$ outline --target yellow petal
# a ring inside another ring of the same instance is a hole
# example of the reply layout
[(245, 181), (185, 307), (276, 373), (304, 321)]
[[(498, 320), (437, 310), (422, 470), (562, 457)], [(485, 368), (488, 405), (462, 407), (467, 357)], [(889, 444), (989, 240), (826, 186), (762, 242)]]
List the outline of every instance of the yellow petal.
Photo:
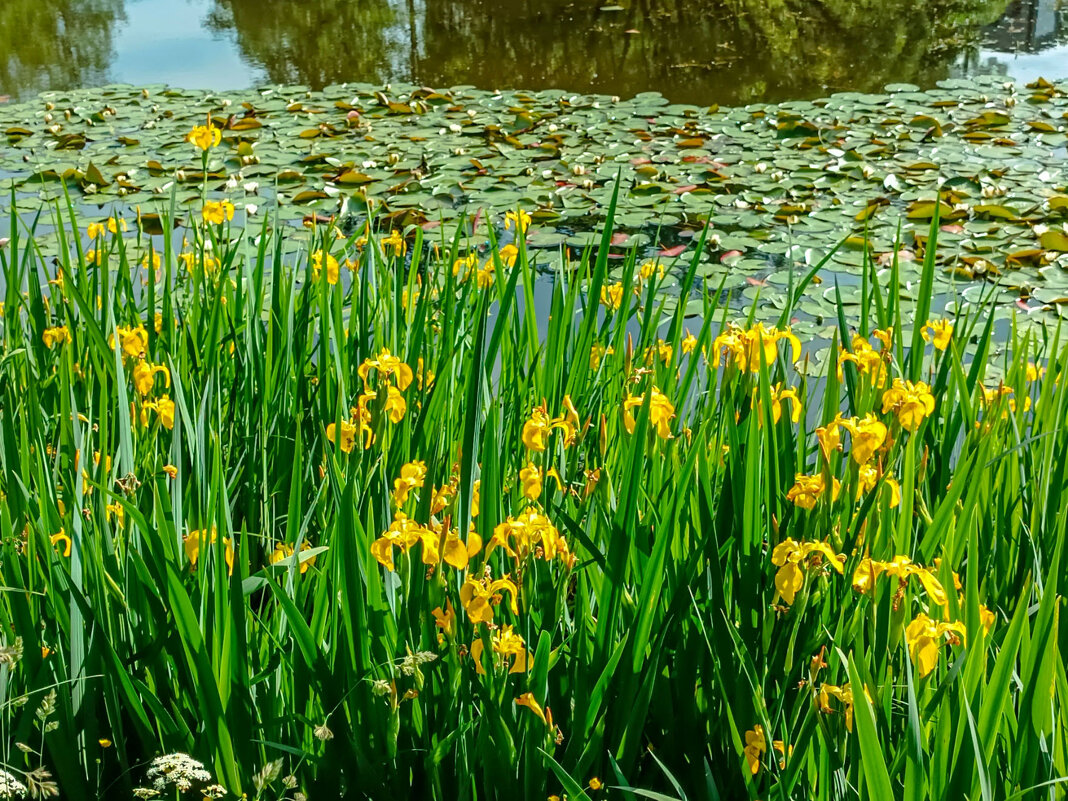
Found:
[(804, 582), (804, 576), (802, 570), (794, 562), (788, 562), (776, 572), (775, 581), (776, 589), (788, 605), (792, 604), (797, 594)]

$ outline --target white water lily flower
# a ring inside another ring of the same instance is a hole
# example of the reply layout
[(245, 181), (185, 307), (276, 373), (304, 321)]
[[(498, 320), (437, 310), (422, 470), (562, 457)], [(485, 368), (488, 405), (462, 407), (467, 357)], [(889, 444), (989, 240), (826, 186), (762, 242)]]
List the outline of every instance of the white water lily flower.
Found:
[(246, 194), (257, 194), (259, 187), (259, 183), (254, 181), (250, 181), (243, 184), (243, 188)]

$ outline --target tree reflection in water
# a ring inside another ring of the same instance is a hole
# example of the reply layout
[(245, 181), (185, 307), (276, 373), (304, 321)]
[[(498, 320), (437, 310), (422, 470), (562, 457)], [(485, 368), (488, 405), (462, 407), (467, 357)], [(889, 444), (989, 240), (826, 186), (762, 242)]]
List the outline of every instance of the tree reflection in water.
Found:
[(1007, 0), (617, 0), (442, 0), (217, 0), (211, 23), (219, 29), (232, 29), (245, 57), (262, 66), (269, 81), (319, 86), (349, 80), (380, 82), (399, 80), (439, 86), (471, 84), (484, 88), (561, 88), (624, 95), (654, 89), (677, 101), (733, 103), (812, 97), (839, 90), (875, 91), (890, 82), (909, 81), (927, 85), (947, 75), (958, 53), (976, 41), (981, 28), (999, 18)]
[(125, 20), (124, 0), (3, 0), (0, 11), (0, 91), (17, 92), (25, 96), (50, 88), (69, 88), (104, 83), (112, 54), (112, 37), (116, 23)]
[[(175, 12), (205, 17), (223, 47), (234, 40), (244, 60), (258, 67), (268, 82), (320, 86), (343, 81), (405, 81), (437, 86), (470, 84), (483, 88), (558, 88), (628, 95), (653, 89), (677, 101), (726, 104), (813, 97), (840, 90), (874, 91), (891, 82), (907, 81), (927, 85), (948, 74), (959, 53), (977, 40), (982, 27), (998, 19), (1008, 0), (198, 0)], [(0, 23), (0, 91), (26, 96), (46, 88), (66, 88), (107, 82), (117, 24), (125, 19), (124, 0), (4, 0)]]

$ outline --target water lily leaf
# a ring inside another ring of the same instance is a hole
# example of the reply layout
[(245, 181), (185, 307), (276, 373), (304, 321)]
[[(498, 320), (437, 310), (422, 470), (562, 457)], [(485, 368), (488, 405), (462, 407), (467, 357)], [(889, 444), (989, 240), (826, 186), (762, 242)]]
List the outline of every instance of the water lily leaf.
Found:
[(298, 204), (308, 203), (317, 200), (330, 198), (328, 194), (322, 191), (316, 190), (306, 190), (299, 193), (293, 197), (292, 202)]
[(1041, 245), (1045, 250), (1061, 252), (1068, 252), (1068, 235), (1061, 231), (1055, 230), (1048, 230), (1040, 235), (1039, 240)]
[(1039, 263), (1045, 254), (1045, 250), (1038, 248), (1030, 248), (1016, 251), (1009, 253), (1005, 258), (1006, 264), (1012, 266), (1034, 265)]
[(337, 183), (352, 185), (358, 185), (373, 182), (375, 179), (364, 173), (353, 170), (347, 170), (333, 180)]
[(973, 212), (978, 215), (990, 218), (1007, 220), (1012, 221), (1018, 221), (1020, 218), (1015, 210), (1007, 206), (995, 204), (980, 204), (973, 207)]
[(233, 120), (228, 126), (231, 131), (248, 131), (264, 127), (262, 122), (253, 116), (246, 116)]
[(84, 182), (101, 187), (109, 186), (111, 182), (107, 180), (97, 166), (90, 162), (85, 172), (84, 178)]
[(932, 219), (937, 209), (940, 219), (948, 219), (954, 212), (953, 207), (943, 202), (927, 201), (914, 201), (908, 208), (907, 215), (908, 219)]

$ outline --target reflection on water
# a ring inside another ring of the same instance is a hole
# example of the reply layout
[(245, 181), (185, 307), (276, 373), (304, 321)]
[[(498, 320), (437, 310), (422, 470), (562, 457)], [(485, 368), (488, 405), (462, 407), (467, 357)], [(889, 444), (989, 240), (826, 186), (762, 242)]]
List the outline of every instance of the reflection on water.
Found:
[(1009, 76), (1029, 81), (1041, 76), (1054, 77), (1068, 77), (1068, 9), (1064, 8), (1059, 0), (1011, 0), (1001, 18), (984, 32), (982, 47), (965, 52), (958, 66), (960, 74), (993, 74)]
[[(627, 95), (654, 89), (677, 101), (720, 104), (813, 97), (840, 90), (874, 91), (893, 81), (929, 85), (940, 78), (975, 72), (1013, 72), (1016, 55), (1064, 43), (1066, 27), (1053, 0), (600, 0), (4, 0), (0, 24), (0, 93), (23, 97), (47, 88), (66, 88), (108, 81), (198, 83), (222, 89), (262, 83), (297, 83), (317, 87), (342, 81), (400, 81), (434, 85), (472, 84), (484, 88), (559, 88)], [(1053, 60), (1051, 78), (1068, 72), (1068, 52)]]
[(105, 81), (112, 56), (112, 36), (117, 24), (124, 20), (124, 0), (4, 0), (0, 7), (0, 94), (19, 95), (48, 88), (87, 85)]

